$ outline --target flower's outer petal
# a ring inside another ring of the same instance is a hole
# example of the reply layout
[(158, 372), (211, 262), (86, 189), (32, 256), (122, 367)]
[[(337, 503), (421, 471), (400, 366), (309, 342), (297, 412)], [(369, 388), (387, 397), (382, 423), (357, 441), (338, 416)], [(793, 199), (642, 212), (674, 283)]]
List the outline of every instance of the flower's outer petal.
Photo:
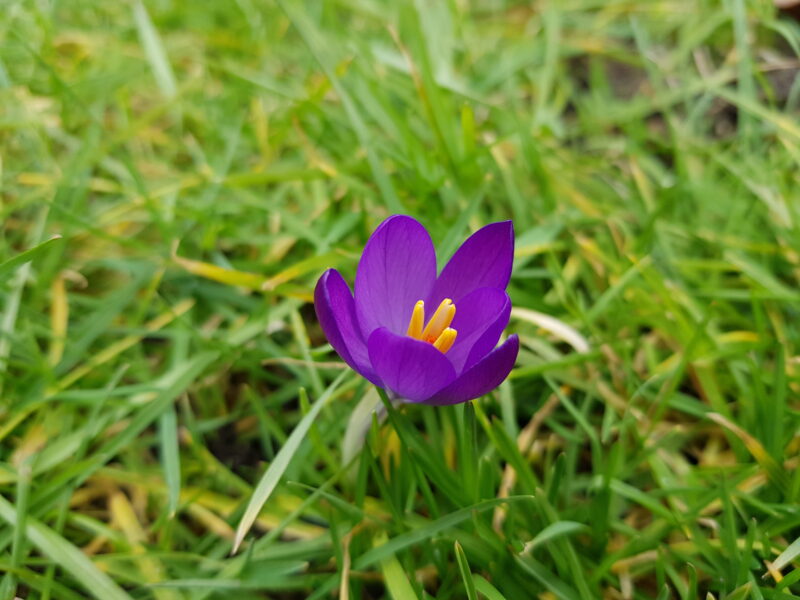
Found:
[(455, 371), (447, 358), (432, 345), (412, 338), (395, 334), (383, 327), (374, 331), (369, 338), (367, 345), (372, 366), (386, 388), (402, 399), (413, 402), (424, 402), (436, 392), (451, 383), (455, 378)]
[(515, 363), (519, 348), (519, 341), (517, 335), (512, 335), (503, 344), (499, 346), (477, 363), (463, 373), (454, 381), (427, 400), (424, 404), (435, 405), (448, 405), (460, 403), (480, 397), (497, 387), (509, 374)]
[(419, 222), (408, 216), (396, 215), (385, 220), (372, 235), (365, 246), (357, 271), (354, 290), (355, 296), (356, 314), (365, 339), (377, 328), (386, 327), (394, 333), (405, 334), (412, 311), (417, 301), (428, 297), (436, 277), (436, 262), (435, 251), (429, 234)]
[(496, 345), (509, 320), (511, 309), (511, 303), (505, 291), (499, 288), (480, 288), (468, 294), (457, 303), (454, 321), (450, 326), (458, 332), (455, 343), (446, 355), (455, 368), (456, 373), (460, 373), (491, 351)]
[(329, 268), (320, 278), (316, 286), (314, 296), (314, 304), (317, 316), (326, 337), (334, 349), (347, 364), (371, 382), (380, 385), (380, 381), (375, 375), (370, 363), (366, 345), (363, 336), (356, 320), (354, 301), (348, 285), (338, 271)]
[(458, 305), (459, 300), (475, 289), (486, 287), (506, 288), (510, 278), (513, 260), (514, 242), (514, 230), (512, 221), (505, 221), (490, 224), (477, 231), (465, 241), (448, 262), (437, 279), (431, 294), (427, 299), (431, 306), (436, 306), (445, 298), (449, 298)]

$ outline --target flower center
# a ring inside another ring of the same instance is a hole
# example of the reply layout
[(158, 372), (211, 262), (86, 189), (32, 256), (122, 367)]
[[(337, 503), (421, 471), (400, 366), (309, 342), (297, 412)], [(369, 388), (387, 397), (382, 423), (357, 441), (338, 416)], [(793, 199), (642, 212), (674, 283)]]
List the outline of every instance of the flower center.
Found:
[(424, 303), (421, 299), (415, 304), (407, 331), (407, 336), (432, 344), (444, 354), (452, 347), (457, 335), (457, 331), (449, 326), (454, 319), (456, 307), (450, 299), (444, 299), (440, 304), (426, 325)]

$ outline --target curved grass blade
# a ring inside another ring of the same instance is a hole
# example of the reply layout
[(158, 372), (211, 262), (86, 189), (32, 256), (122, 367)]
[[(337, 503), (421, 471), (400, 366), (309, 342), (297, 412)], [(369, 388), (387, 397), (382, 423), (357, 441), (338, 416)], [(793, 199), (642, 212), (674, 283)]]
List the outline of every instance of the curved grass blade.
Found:
[(800, 538), (798, 538), (783, 551), (772, 563), (772, 567), (775, 571), (779, 571), (792, 562), (800, 555)]
[(276, 487), (295, 453), (305, 438), (314, 420), (337, 387), (349, 372), (345, 371), (337, 377), (313, 405), (309, 411), (298, 424), (290, 435), (284, 446), (280, 450), (258, 484), (249, 502), (236, 531), (232, 552), (234, 555), (238, 550), (244, 537), (251, 528), (262, 508)]
[(524, 546), (523, 553), (527, 553), (543, 543), (589, 529), (587, 525), (572, 521), (558, 521), (547, 526), (543, 529), (529, 542)]
[(62, 239), (61, 235), (56, 235), (51, 238), (1, 263), (0, 264), (0, 277), (5, 276), (18, 267), (32, 260), (56, 242)]

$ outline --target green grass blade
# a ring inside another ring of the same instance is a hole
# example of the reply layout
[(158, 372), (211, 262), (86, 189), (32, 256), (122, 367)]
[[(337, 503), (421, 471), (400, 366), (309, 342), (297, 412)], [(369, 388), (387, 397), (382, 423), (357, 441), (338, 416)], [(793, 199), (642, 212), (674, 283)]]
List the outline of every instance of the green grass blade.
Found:
[(170, 517), (174, 516), (179, 503), (181, 481), (179, 451), (177, 417), (173, 406), (169, 406), (159, 418), (159, 431), (162, 465), (168, 489), (168, 513)]
[(162, 41), (142, 1), (137, 1), (133, 7), (133, 13), (139, 38), (159, 89), (166, 98), (172, 98), (177, 95), (177, 84)]
[(6, 277), (14, 270), (20, 266), (35, 259), (55, 243), (62, 239), (61, 235), (57, 235), (15, 256), (0, 263), (0, 279)]
[(567, 536), (587, 530), (588, 526), (581, 523), (570, 521), (558, 521), (547, 526), (541, 531), (529, 542), (525, 546), (525, 551), (530, 551), (543, 544), (565, 536)]
[[(386, 586), (393, 600), (418, 600), (418, 597), (413, 588), (413, 587), (396, 556), (392, 555), (382, 560), (380, 566)], [(379, 537), (376, 541), (380, 542)]]
[(454, 548), (458, 565), (464, 584), (466, 593), (468, 600), (477, 600), (477, 594), (475, 584), (466, 555), (461, 545), (457, 540), (454, 544)]
[(800, 556), (800, 538), (798, 538), (779, 554), (779, 556), (774, 560), (772, 565), (775, 570), (779, 571)]
[(507, 600), (505, 596), (500, 593), (496, 588), (483, 577), (479, 575), (473, 575), (476, 591), (483, 595), (489, 600)]

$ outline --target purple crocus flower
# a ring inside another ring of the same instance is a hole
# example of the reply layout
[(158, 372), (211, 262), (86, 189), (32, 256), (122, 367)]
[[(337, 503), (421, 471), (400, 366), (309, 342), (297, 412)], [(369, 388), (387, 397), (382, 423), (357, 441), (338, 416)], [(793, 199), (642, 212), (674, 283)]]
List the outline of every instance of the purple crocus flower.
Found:
[(387, 219), (376, 229), (365, 246), (356, 274), (354, 296), (338, 270), (330, 269), (322, 275), (315, 288), (315, 306), (317, 315), (328, 341), (347, 364), (374, 384), (387, 390), (393, 399), (436, 405), (456, 404), (482, 396), (496, 387), (507, 377), (515, 362), (519, 347), (518, 336), (512, 335), (500, 346), (495, 347), (509, 319), (511, 304), (505, 289), (511, 276), (514, 242), (513, 224), (509, 221), (494, 223), (483, 227), (464, 242), (438, 276), (435, 251), (429, 233), (412, 217), (397, 215)]

